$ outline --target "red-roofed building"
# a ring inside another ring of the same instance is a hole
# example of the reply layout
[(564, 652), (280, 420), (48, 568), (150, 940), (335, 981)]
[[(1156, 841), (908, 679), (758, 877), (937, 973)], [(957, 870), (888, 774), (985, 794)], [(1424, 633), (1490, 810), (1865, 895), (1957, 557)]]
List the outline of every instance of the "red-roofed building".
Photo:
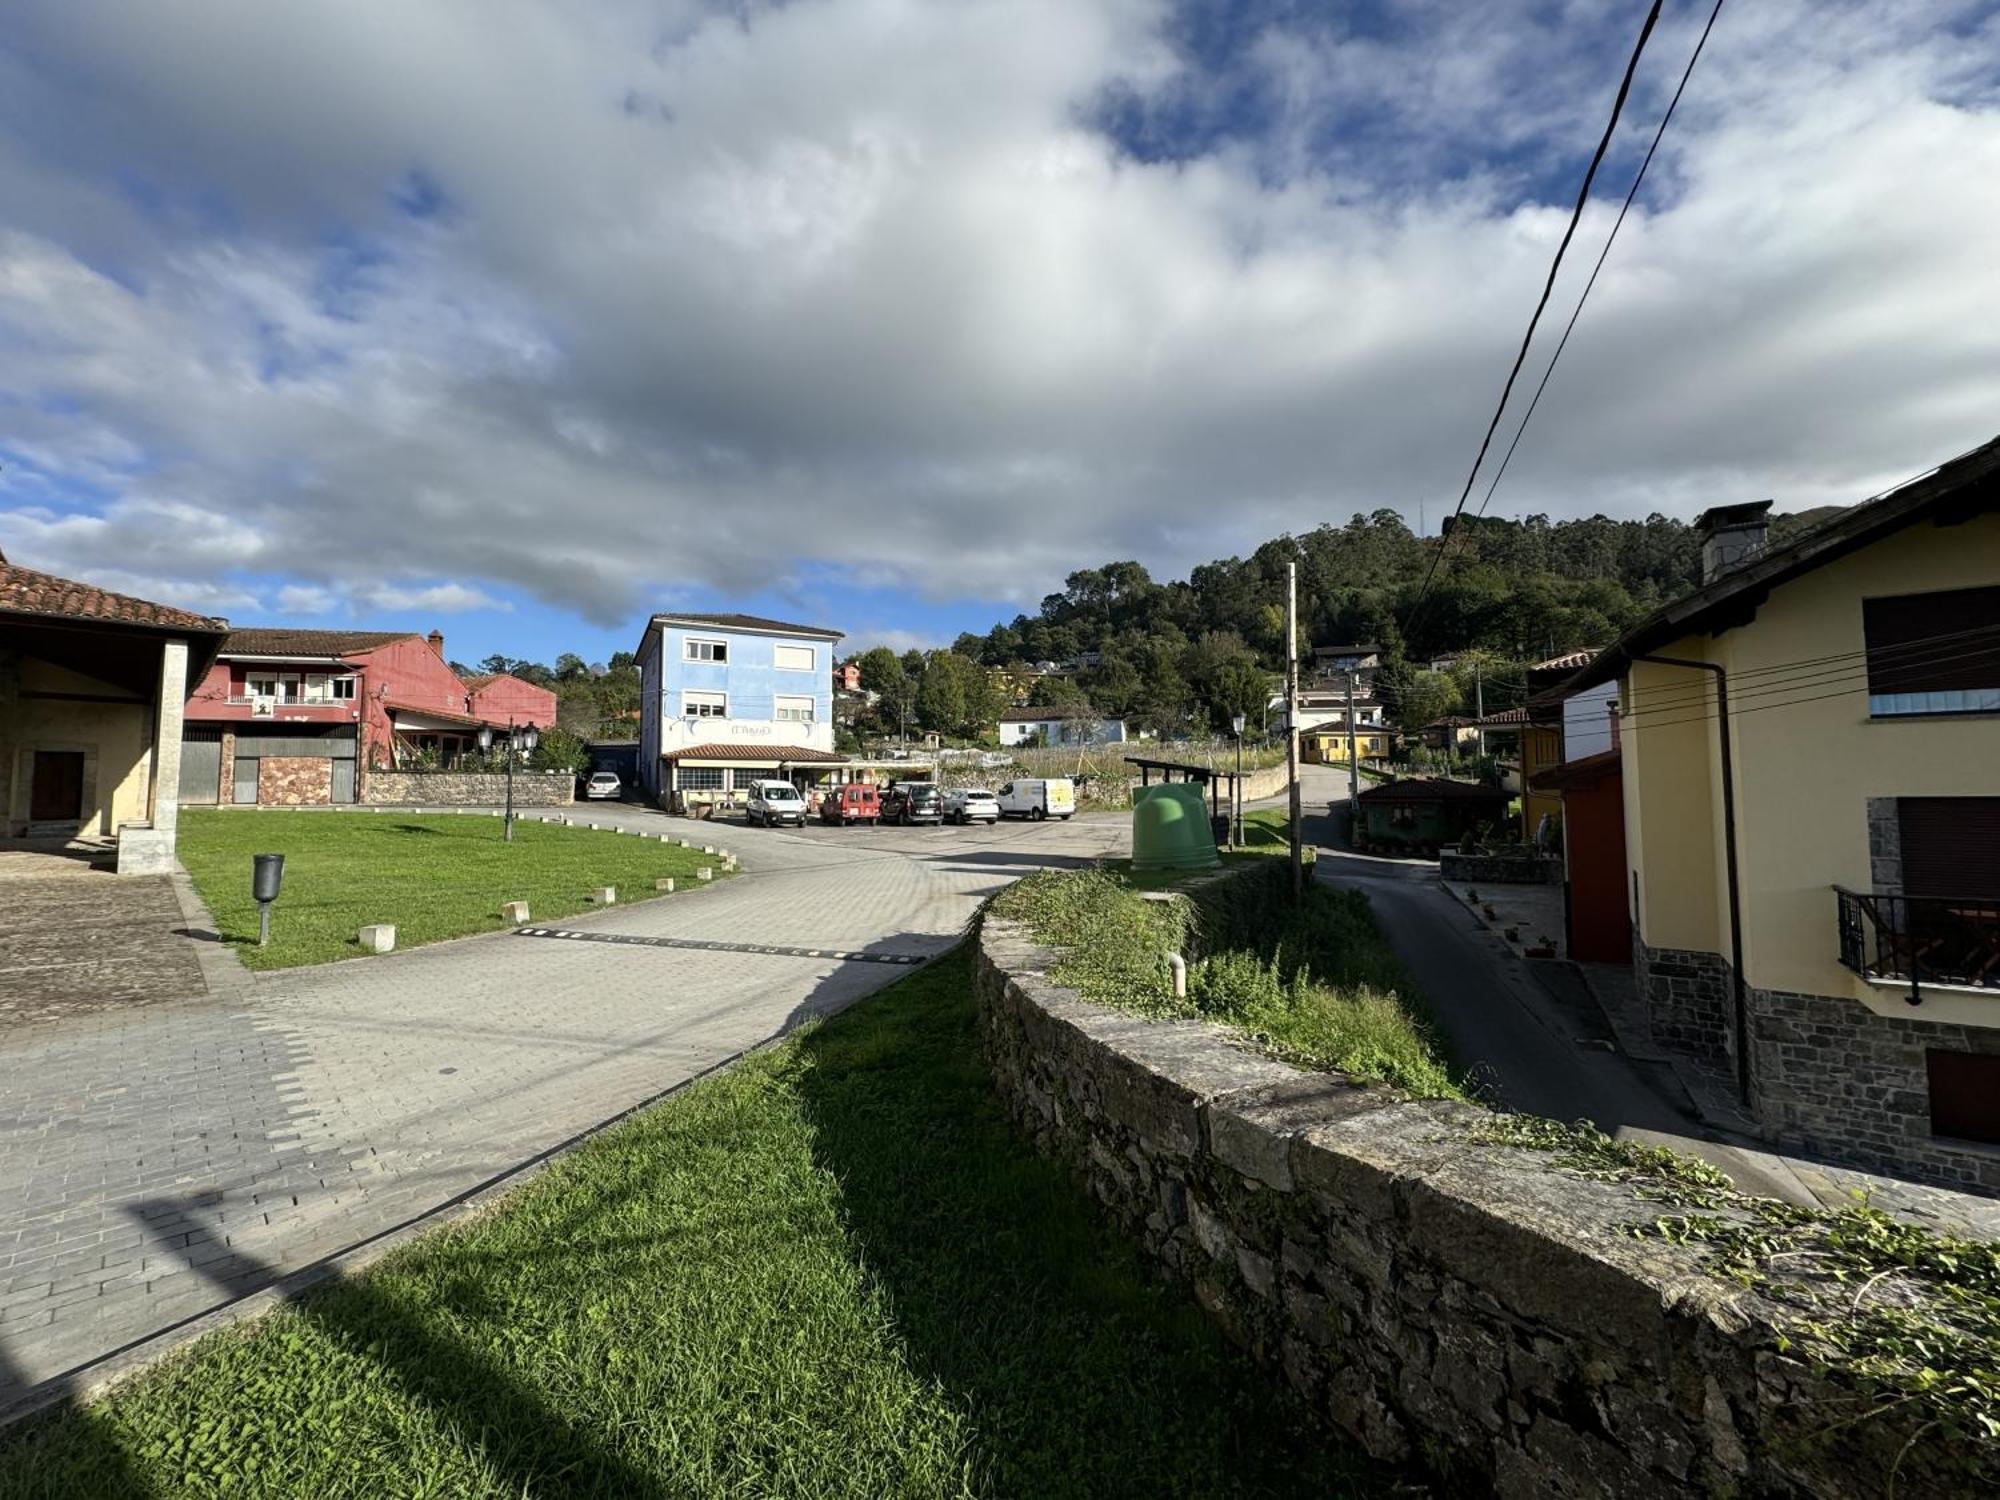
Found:
[(119, 873), (157, 874), (173, 870), (179, 804), (181, 727), (188, 683), (206, 671), (227, 631), (227, 622), (14, 565), (0, 555), (0, 837), (117, 840)]
[(183, 801), (228, 804), (307, 805), (361, 801), (369, 771), (425, 763), (446, 765), (476, 747), (482, 729), (494, 730), (504, 745), (508, 724), (546, 727), (554, 722), (555, 695), (509, 676), (476, 678), (477, 689), (460, 679), (444, 659), (442, 634), (253, 628), (231, 631), (188, 706), (183, 757), (188, 766)]

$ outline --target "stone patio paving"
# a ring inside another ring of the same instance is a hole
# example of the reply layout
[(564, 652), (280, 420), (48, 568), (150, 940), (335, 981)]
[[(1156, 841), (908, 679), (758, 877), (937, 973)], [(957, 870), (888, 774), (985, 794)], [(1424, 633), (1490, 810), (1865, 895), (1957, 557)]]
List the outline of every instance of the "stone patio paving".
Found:
[(63, 1020), (100, 1011), (205, 996), (208, 987), (171, 877), (118, 877), (107, 868), (116, 851), (108, 847), (10, 841), (0, 849), (0, 1029)]

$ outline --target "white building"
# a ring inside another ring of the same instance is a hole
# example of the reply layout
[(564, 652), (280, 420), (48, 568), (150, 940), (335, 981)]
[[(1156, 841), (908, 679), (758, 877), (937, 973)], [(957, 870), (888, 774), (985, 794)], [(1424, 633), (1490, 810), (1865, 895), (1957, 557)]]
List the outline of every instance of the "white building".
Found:
[(1080, 744), (1123, 743), (1128, 737), (1123, 720), (1104, 716), (1088, 708), (1032, 706), (1006, 710), (999, 718), (999, 743), (1004, 747), (1034, 744)]

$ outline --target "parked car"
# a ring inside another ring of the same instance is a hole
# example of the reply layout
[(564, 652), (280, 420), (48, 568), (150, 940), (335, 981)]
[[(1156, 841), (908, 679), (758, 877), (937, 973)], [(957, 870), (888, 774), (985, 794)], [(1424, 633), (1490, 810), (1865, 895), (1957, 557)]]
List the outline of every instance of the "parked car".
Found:
[(1009, 782), (996, 793), (996, 805), (1001, 816), (1018, 816), (1037, 821), (1053, 816), (1067, 821), (1075, 812), (1075, 785), (1069, 778), (1031, 778)]
[(829, 788), (820, 803), (819, 814), (822, 821), (840, 826), (855, 822), (876, 823), (882, 814), (878, 789), (871, 784), (852, 783)]
[(803, 826), (806, 818), (806, 803), (798, 789), (791, 782), (773, 779), (756, 781), (751, 784), (745, 804), (746, 822), (758, 826)]
[(955, 788), (945, 793), (944, 808), (946, 821), (963, 825), (979, 821), (997, 823), (1000, 816), (1000, 808), (993, 791), (977, 788)]
[(623, 789), (622, 780), (615, 771), (598, 770), (590, 773), (585, 781), (583, 792), (586, 799), (616, 799), (622, 796)]
[(937, 783), (925, 781), (898, 782), (889, 789), (881, 803), (882, 821), (908, 826), (920, 823), (942, 823), (944, 819), (944, 801)]

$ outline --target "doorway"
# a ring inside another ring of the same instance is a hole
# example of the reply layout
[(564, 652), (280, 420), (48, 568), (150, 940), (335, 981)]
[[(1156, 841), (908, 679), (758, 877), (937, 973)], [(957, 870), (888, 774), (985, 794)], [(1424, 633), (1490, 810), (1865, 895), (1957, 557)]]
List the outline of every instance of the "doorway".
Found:
[(30, 792), (29, 821), (37, 823), (81, 823), (83, 811), (84, 753), (79, 751), (35, 751), (33, 757)]

